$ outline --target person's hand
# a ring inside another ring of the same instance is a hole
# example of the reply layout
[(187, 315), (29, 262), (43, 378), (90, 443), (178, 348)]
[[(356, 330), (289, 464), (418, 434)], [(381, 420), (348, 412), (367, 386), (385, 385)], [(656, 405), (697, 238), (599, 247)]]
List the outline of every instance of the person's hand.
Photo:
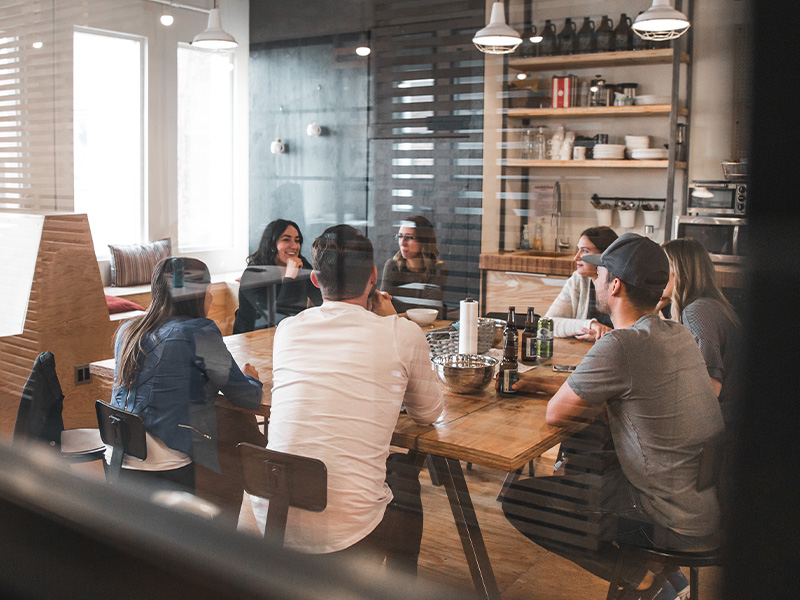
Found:
[(388, 316), (397, 314), (391, 302), (392, 296), (386, 292), (375, 289), (370, 295), (368, 299), (368, 304), (367, 309), (380, 316)]
[(254, 366), (249, 363), (245, 363), (242, 369), (242, 371), (244, 374), (254, 378), (255, 379), (260, 381), (259, 374), (257, 370)]
[(595, 341), (613, 329), (596, 321), (592, 321), (589, 328), (582, 328), (583, 333), (573, 336), (577, 339), (588, 341)]
[(302, 260), (297, 257), (292, 257), (288, 259), (285, 272), (284, 278), (295, 279), (299, 271), (303, 266)]
[(671, 304), (671, 298), (667, 296), (662, 296), (656, 306), (654, 313), (660, 313), (663, 308)]
[[(543, 376), (535, 375), (529, 371), (524, 373), (519, 373), (519, 379), (512, 387), (513, 390), (535, 393), (539, 392), (549, 394), (554, 394), (561, 386), (568, 376)], [(496, 382), (496, 388), (499, 384), (499, 378)]]

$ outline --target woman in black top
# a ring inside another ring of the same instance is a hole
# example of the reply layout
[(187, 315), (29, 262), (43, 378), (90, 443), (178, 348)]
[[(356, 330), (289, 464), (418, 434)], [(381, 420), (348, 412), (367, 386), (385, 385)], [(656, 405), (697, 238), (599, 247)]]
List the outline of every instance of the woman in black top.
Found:
[(256, 251), (247, 258), (248, 266), (240, 279), (239, 304), (232, 333), (240, 333), (275, 326), (285, 317), (295, 315), (311, 305), (317, 306), (322, 304), (321, 291), (310, 282), (311, 265), (301, 254), (303, 237), (296, 223), (282, 219), (277, 219), (266, 226)]
[(401, 313), (410, 308), (435, 308), (440, 310), (440, 317), (444, 318), (444, 290), (448, 273), (447, 265), (438, 259), (439, 255), (435, 230), (431, 222), (423, 216), (415, 216), (403, 221), (397, 235), (399, 251), (385, 263), (381, 289), (392, 295), (392, 302), (397, 312)]

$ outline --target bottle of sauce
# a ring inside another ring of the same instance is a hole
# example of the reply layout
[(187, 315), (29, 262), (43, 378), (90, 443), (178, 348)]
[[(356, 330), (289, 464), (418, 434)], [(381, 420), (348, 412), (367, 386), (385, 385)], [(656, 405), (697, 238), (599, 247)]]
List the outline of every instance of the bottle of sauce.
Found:
[(521, 353), (520, 361), (526, 364), (531, 364), (536, 362), (537, 354), (537, 338), (538, 334), (537, 327), (538, 323), (534, 311), (534, 307), (528, 307), (525, 325), (520, 337)]
[(517, 358), (518, 334), (515, 322), (516, 319), (514, 306), (510, 306), (508, 310), (507, 323), (504, 333), (503, 347), (504, 351), (503, 358), (499, 366), (499, 390), (500, 395), (510, 395), (518, 393), (512, 389), (513, 384), (519, 379)]

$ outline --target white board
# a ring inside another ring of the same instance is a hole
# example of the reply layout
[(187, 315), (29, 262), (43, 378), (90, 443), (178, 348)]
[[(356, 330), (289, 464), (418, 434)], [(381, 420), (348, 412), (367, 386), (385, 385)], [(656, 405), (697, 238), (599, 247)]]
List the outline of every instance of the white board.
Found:
[(0, 337), (18, 335), (23, 332), (45, 216), (40, 215), (20, 215), (9, 213), (0, 213)]

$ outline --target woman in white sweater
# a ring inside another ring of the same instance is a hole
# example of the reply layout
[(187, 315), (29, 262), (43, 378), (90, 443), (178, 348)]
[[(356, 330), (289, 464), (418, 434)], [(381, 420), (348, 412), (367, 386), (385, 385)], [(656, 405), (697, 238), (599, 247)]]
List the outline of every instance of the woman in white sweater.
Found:
[(579, 339), (594, 341), (613, 328), (610, 318), (597, 310), (593, 280), (597, 277), (596, 267), (583, 262), (582, 257), (587, 254), (601, 254), (618, 236), (610, 227), (600, 226), (586, 229), (580, 235), (575, 256), (576, 270), (567, 281), (556, 299), (549, 308), (545, 316), (554, 319), (554, 337), (575, 337)]

